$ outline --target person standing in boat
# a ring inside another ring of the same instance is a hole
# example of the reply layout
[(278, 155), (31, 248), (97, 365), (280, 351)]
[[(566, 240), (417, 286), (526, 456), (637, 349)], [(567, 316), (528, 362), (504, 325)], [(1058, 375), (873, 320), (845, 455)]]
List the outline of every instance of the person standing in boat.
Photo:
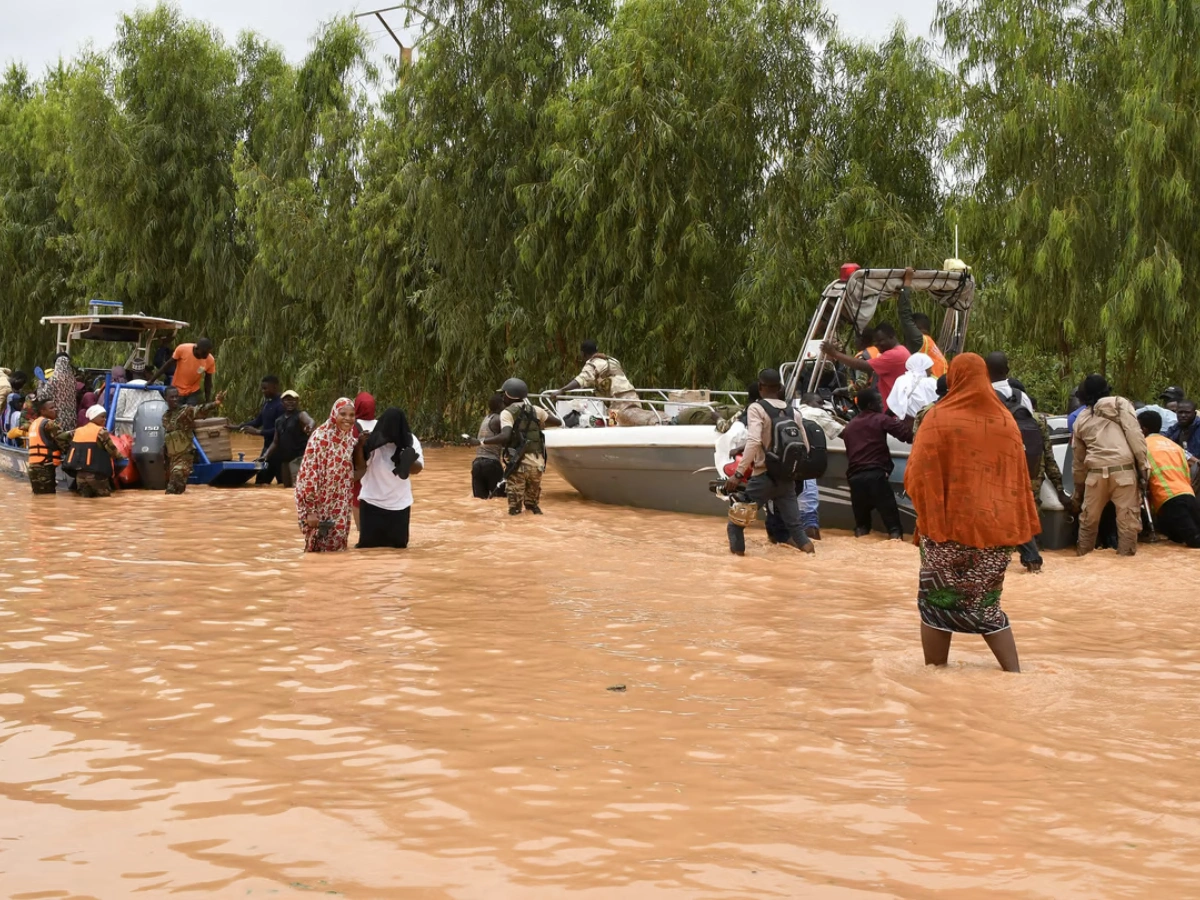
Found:
[[(858, 356), (849, 356), (831, 342), (823, 342), (821, 346), (822, 353), (838, 363), (861, 372), (877, 376), (879, 394), (884, 398), (889, 397), (897, 379), (904, 375), (911, 352), (909, 348), (901, 344), (892, 324), (884, 322), (874, 328), (874, 346), (880, 351), (878, 356), (865, 360)], [(911, 288), (914, 271), (911, 267), (904, 272), (902, 295)]]
[[(779, 371), (772, 369), (765, 369), (759, 372), (758, 391), (761, 399), (747, 407), (747, 442), (734, 476), (734, 482), (746, 481), (744, 493), (750, 502), (765, 506), (770, 503), (790, 536), (789, 544), (807, 553), (816, 552), (812, 538), (806, 533), (800, 517), (796, 482), (792, 478), (774, 477), (768, 474), (767, 453), (771, 451), (776, 420), (786, 415), (804, 429), (804, 420), (799, 412), (789, 410), (783, 398), (783, 386)], [(745, 551), (745, 528), (731, 520), (726, 526), (731, 553), (741, 556)]]
[(505, 471), (507, 496), (510, 516), (520, 515), (524, 509), (535, 515), (541, 515), (540, 500), (542, 479), (545, 468), (545, 451), (544, 428), (562, 425), (561, 420), (539, 407), (535, 407), (528, 399), (528, 386), (519, 378), (510, 378), (504, 382), (501, 390), (505, 407), (500, 416), (500, 433), (494, 436), (479, 438), (479, 447), (499, 446), (505, 448), (507, 463)]
[(94, 404), (85, 411), (87, 422), (65, 437), (70, 439), (70, 448), (62, 467), (75, 477), (79, 496), (85, 498), (107, 497), (113, 494), (114, 460), (126, 458), (116, 446), (104, 425), (107, 418), (107, 411), (102, 405)]
[(168, 477), (167, 494), (179, 495), (184, 493), (194, 466), (195, 457), (194, 442), (196, 421), (204, 418), (218, 409), (224, 398), (224, 392), (219, 392), (213, 402), (200, 405), (186, 405), (177, 387), (166, 388), (163, 395), (168, 407), (163, 416), (162, 422)]
[(50, 396), (33, 401), (35, 415), (29, 426), (28, 437), (29, 454), (27, 468), (33, 495), (56, 494), (56, 470), (61, 462), (61, 452), (69, 447), (69, 440), (58, 421), (58, 410), (55, 400)]
[[(170, 384), (178, 390), (181, 403), (190, 406), (197, 406), (203, 403), (207, 404), (212, 395), (213, 379), (216, 369), (216, 365), (212, 341), (206, 337), (202, 337), (194, 343), (178, 344), (173, 353), (171, 359), (176, 365)], [(149, 383), (153, 383), (166, 372), (165, 363), (149, 378)]]
[(641, 408), (638, 395), (618, 360), (599, 351), (596, 341), (588, 340), (581, 344), (581, 358), (585, 361), (581, 372), (565, 386), (549, 393), (556, 395), (578, 389), (594, 389), (599, 396), (613, 398), (608, 407), (619, 426), (635, 426), (654, 425), (659, 423), (659, 417), (652, 411)]
[(928, 412), (908, 461), (904, 484), (916, 510), (921, 556), (917, 605), (921, 621), (921, 636), (925, 665), (946, 666), (954, 633), (981, 634), (1002, 668), (1009, 672), (1020, 672), (1018, 653), (1009, 621), (1001, 606), (1005, 575), (1014, 547), (1029, 541), (1040, 529), (1037, 510), (1029, 486), (1029, 473), (1020, 431), (1014, 419), (991, 386), (984, 360), (970, 352), (956, 357), (950, 365), (947, 396)]
[[(931, 376), (935, 379), (945, 376), (948, 370), (948, 363), (944, 355), (931, 335), (932, 322), (929, 316), (923, 313), (916, 313), (911, 316), (912, 325), (920, 335), (920, 343), (915, 353), (923, 353), (931, 359), (932, 365), (929, 371)], [(902, 324), (906, 324), (905, 304), (909, 302), (906, 296), (907, 288), (901, 290), (901, 318)], [(912, 351), (912, 343), (906, 339), (906, 345)]]
[[(472, 493), (474, 498), (486, 500), (503, 495), (504, 470), (501, 447), (497, 445), (485, 445), (481, 444), (478, 448), (476, 457), (472, 465)], [(495, 392), (489, 399), (489, 413), (481, 422), (478, 433), (479, 440), (499, 435), (501, 431), (500, 418), (505, 406), (503, 392)]]

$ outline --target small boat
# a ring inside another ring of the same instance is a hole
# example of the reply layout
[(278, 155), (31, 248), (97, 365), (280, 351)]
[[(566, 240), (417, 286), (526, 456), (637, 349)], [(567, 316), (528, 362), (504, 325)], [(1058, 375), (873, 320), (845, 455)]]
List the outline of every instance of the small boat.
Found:
[[(189, 323), (176, 320), (148, 316), (105, 312), (109, 308), (121, 308), (112, 301), (94, 301), (89, 302), (89, 313), (85, 315), (43, 317), (39, 323), (56, 327), (56, 352), (70, 353), (76, 341), (88, 341), (130, 344), (132, 348), (123, 363), (127, 370), (149, 369), (151, 345), (162, 335), (173, 336)], [(161, 400), (165, 385), (119, 384), (112, 382), (111, 370), (83, 368), (83, 376), (97, 385), (98, 401), (108, 412), (106, 427), (112, 435), (130, 435), (134, 433), (134, 417), (139, 407), (150, 401)], [(262, 468), (262, 464), (246, 460), (211, 461), (198, 440), (193, 440), (197, 458), (189, 483), (231, 487), (246, 484)], [(23, 441), (14, 441), (0, 434), (0, 471), (19, 477), (28, 477), (28, 452)], [(61, 486), (70, 479), (59, 469), (57, 476)], [(66, 412), (73, 417), (74, 410)]]
[[(635, 427), (583, 427), (551, 429), (546, 432), (547, 456), (557, 472), (586, 499), (610, 504), (676, 512), (725, 516), (729, 506), (712, 492), (728, 454), (719, 447), (721, 436), (713, 425), (671, 425), (680, 410), (694, 406), (745, 405), (745, 393), (638, 389), (642, 404), (658, 412), (663, 425)], [(798, 357), (780, 366), (787, 400), (809, 392), (819, 392), (847, 411), (849, 374), (838, 370), (823, 357), (821, 342), (864, 329), (882, 303), (899, 295), (904, 269), (860, 269), (824, 289)], [(913, 290), (926, 292), (946, 311), (938, 344), (949, 355), (963, 351), (975, 284), (966, 271), (923, 270), (915, 272)], [(822, 527), (852, 530), (855, 525), (851, 506), (844, 444), (836, 438), (828, 443), (828, 470), (818, 481)], [(569, 395), (536, 394), (534, 400), (561, 416), (580, 411), (580, 421), (605, 421), (605, 410), (613, 400), (579, 390)], [(1041, 544), (1051, 550), (1071, 543), (1070, 515), (1048, 492), (1043, 492)], [(906, 534), (913, 531), (917, 517), (903, 485), (910, 445), (888, 438), (895, 467), (891, 479)], [(1054, 449), (1067, 485), (1071, 485), (1069, 436), (1064, 418), (1050, 420)]]

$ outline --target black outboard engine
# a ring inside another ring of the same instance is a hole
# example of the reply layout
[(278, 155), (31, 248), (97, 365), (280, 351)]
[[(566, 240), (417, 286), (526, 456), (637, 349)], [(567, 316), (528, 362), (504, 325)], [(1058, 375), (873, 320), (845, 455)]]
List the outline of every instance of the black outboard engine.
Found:
[(158, 399), (144, 401), (134, 413), (132, 457), (143, 487), (150, 490), (165, 491), (168, 482), (164, 446), (164, 435), (162, 425), (162, 418), (167, 409), (166, 401)]

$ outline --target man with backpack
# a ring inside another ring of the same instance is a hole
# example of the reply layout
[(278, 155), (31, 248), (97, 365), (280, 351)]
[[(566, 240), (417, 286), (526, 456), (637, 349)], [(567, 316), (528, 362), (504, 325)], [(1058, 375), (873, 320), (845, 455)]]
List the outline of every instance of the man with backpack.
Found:
[[(762, 505), (772, 502), (789, 535), (789, 544), (807, 553), (815, 553), (813, 541), (806, 533), (801, 521), (797, 499), (796, 482), (818, 477), (823, 474), (826, 463), (826, 443), (824, 433), (818, 425), (806, 422), (798, 412), (789, 411), (783, 397), (784, 390), (779, 371), (765, 368), (759, 373), (758, 384), (760, 399), (747, 407), (748, 438), (741, 461), (733, 477), (736, 484), (748, 479), (740, 493), (750, 502)], [(731, 520), (727, 527), (731, 553), (745, 555), (744, 526)]]
[(883, 401), (880, 392), (872, 388), (859, 393), (857, 400), (859, 412), (846, 427), (841, 436), (845, 446), (847, 459), (847, 476), (856, 526), (855, 537), (868, 535), (872, 528), (872, 512), (878, 511), (891, 540), (903, 540), (903, 531), (895, 493), (890, 481), (894, 465), (888, 441), (889, 435), (903, 442), (912, 443), (912, 418), (901, 420), (883, 411)]
[(542, 477), (545, 470), (546, 459), (544, 428), (561, 426), (562, 422), (542, 408), (534, 406), (528, 399), (528, 387), (522, 379), (510, 378), (505, 381), (501, 389), (504, 408), (499, 417), (500, 430), (498, 434), (479, 438), (478, 447), (498, 445), (504, 448), (507, 462), (504, 473), (510, 516), (522, 515), (523, 508), (534, 515), (541, 515), (540, 501)]
[(989, 353), (985, 360), (993, 389), (998, 393), (1001, 399), (1011, 411), (1018, 405), (1023, 407), (1032, 415), (1034, 411), (1032, 401), (1016, 381), (1010, 378), (1010, 366), (1006, 354), (1000, 351)]

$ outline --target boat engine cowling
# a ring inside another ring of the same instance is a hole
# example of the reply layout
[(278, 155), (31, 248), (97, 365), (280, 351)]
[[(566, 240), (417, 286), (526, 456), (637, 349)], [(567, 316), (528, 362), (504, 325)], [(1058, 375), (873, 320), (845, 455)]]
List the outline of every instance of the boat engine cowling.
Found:
[(165, 491), (167, 484), (167, 476), (162, 419), (167, 409), (166, 401), (156, 399), (143, 402), (136, 410), (133, 421), (133, 440), (132, 455), (139, 474), (142, 486), (150, 490)]

